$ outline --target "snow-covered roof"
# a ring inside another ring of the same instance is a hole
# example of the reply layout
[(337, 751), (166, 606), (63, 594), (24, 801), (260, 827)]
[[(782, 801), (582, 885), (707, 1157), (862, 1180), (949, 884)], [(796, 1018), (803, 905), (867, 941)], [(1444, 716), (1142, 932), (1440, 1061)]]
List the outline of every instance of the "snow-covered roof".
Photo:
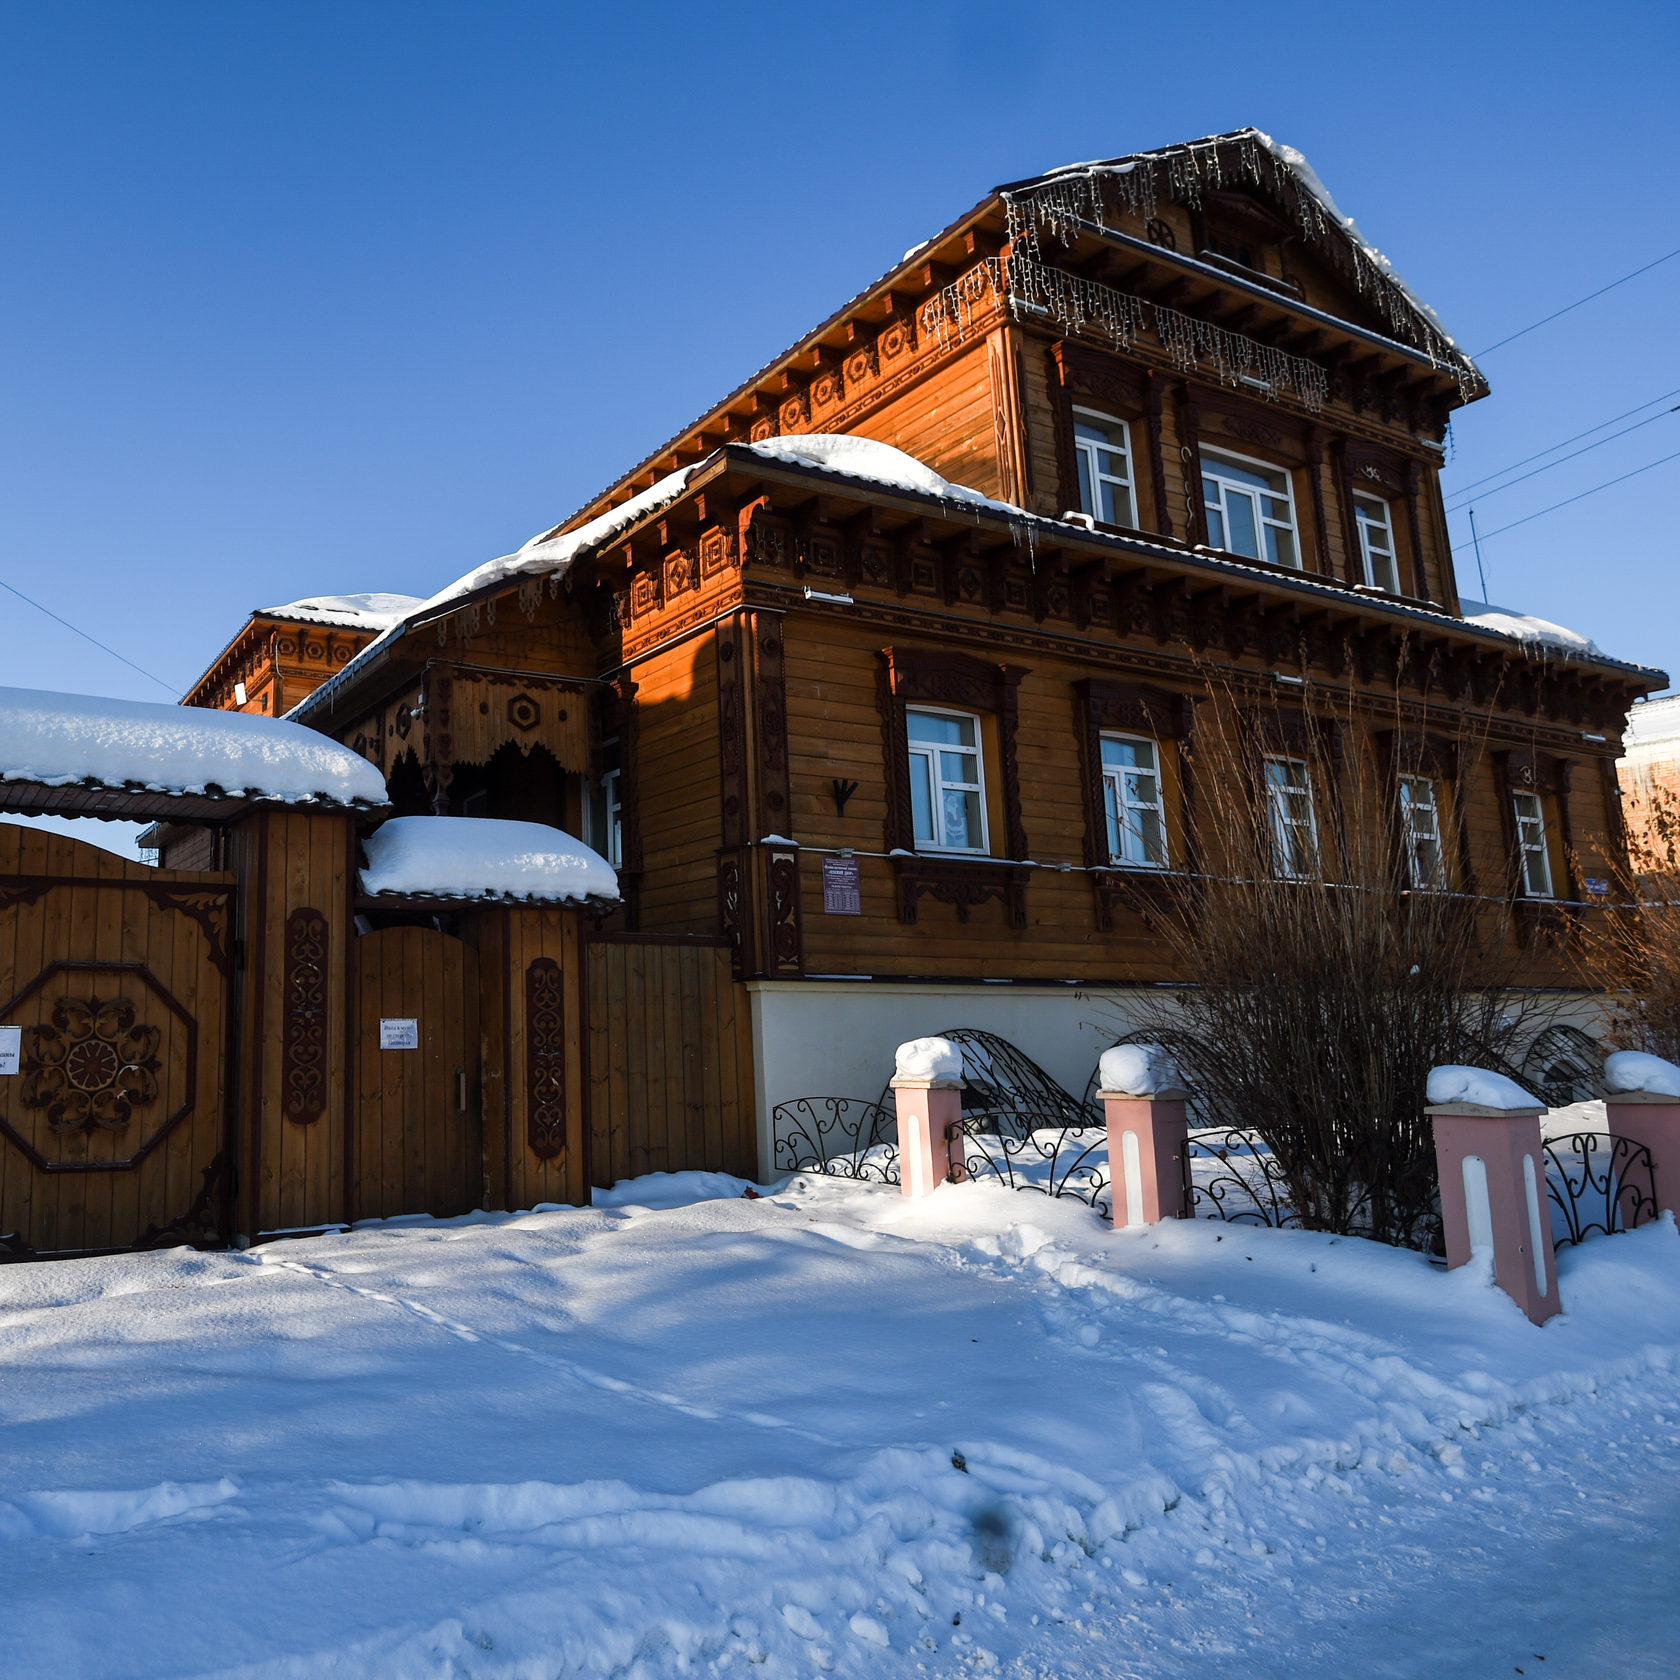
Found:
[(1680, 693), (1643, 701), (1630, 707), (1623, 733), (1625, 760), (1636, 765), (1674, 758), (1680, 750)]
[(616, 900), (620, 895), (615, 871), (599, 854), (561, 830), (531, 822), (483, 818), (411, 816), (389, 819), (364, 842), (369, 864), (360, 873), (364, 893), (438, 898), (579, 902), (589, 899)]
[(374, 592), (313, 597), (259, 610), (252, 615), (345, 628), (384, 631), (423, 604), (423, 598), (401, 594)]
[(1465, 620), (1487, 630), (1510, 637), (1533, 649), (1558, 651), (1583, 657), (1602, 658), (1602, 650), (1587, 636), (1549, 621), (1508, 608), (1466, 598), (1461, 601)]
[(253, 714), (15, 688), (0, 688), (0, 782), (27, 782), (58, 788), (77, 786), (302, 804), (382, 806), (388, 802), (380, 771), (357, 754), (318, 733), (289, 722)]
[(1112, 159), (1066, 165), (997, 190), (1006, 195), (1025, 195), (1071, 176), (1132, 177), (1127, 195), (1152, 204), (1156, 194), (1180, 202), (1199, 203), (1202, 190), (1249, 181), (1262, 185), (1267, 171), (1261, 155), (1275, 165), (1299, 197), (1301, 230), (1310, 240), (1332, 230), (1342, 240), (1353, 267), (1355, 283), (1363, 294), (1381, 293), (1378, 306), (1388, 325), (1436, 361), (1449, 362), (1485, 389), (1485, 377), (1447, 331), (1433, 308), (1405, 281), (1388, 258), (1367, 240), (1352, 217), (1345, 214), (1302, 152), (1252, 127)]
[(868, 438), (842, 434), (805, 434), (771, 438), (744, 446), (766, 459), (798, 462), (890, 488), (906, 490), (989, 509), (1006, 515), (1026, 517), (1023, 509), (945, 479), (916, 458), (895, 447)]

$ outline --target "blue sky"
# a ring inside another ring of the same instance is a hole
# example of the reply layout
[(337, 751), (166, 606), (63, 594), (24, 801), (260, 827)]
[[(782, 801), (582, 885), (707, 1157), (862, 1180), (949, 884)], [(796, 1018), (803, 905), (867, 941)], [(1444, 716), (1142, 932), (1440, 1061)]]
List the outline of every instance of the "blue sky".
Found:
[[(82, 4), (0, 5), (0, 576), (181, 691), (254, 607), (325, 591), (427, 592), (561, 518), (993, 185), (1046, 168), (1254, 123), (1304, 150), (1341, 202), (1473, 352), (1680, 244), (1671, 165), (1680, 9), (1670, 5), (1128, 6), (573, 7), (503, 3)], [(1448, 490), (1680, 386), (1680, 257), (1486, 358), (1494, 394), (1459, 417)], [(1675, 462), (1483, 544), (1490, 597), (1588, 631), (1614, 654), (1680, 670)], [(1, 593), (3, 682), (155, 698), (164, 690)], [(1478, 505), (1484, 532), (1680, 448), (1679, 413)], [(1461, 541), (1460, 580), (1476, 594), (1474, 557)]]

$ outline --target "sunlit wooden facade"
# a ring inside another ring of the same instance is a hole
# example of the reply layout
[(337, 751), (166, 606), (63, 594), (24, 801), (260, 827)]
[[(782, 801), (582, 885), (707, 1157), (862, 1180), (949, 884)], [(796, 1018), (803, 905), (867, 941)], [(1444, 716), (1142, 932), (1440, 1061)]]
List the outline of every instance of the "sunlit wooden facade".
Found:
[[(1029, 180), (991, 194), (554, 531), (601, 531), (559, 570), (537, 564), (439, 605), (317, 687), (296, 715), (369, 756), (386, 774), (396, 810), (522, 816), (567, 827), (612, 855), (626, 893), (625, 930), (727, 938), (754, 999), (760, 1109), (788, 1093), (766, 1069), (788, 998), (822, 996), (837, 1039), (872, 993), (929, 1000), (868, 1017), (935, 1027), (1006, 1007), (979, 985), (1064, 986), (1118, 989), (1171, 979), (1146, 912), (1160, 880), (1205, 867), (1219, 758), (1207, 745), (1214, 714), (1252, 731), (1263, 767), (1250, 795), (1267, 805), (1286, 855), (1292, 821), (1376, 823), (1393, 838), (1396, 885), (1438, 885), (1512, 903), (1503, 935), (1534, 951), (1537, 977), (1559, 978), (1549, 948), (1607, 889), (1623, 862), (1614, 759), (1629, 702), (1667, 681), (1660, 672), (1514, 640), (1462, 618), (1438, 477), (1450, 414), (1487, 393), (1481, 374), (1323, 204), (1309, 178), (1252, 132)], [(954, 496), (797, 438), (838, 434), (889, 444), (989, 503)], [(809, 1075), (819, 1090), (841, 1079), (845, 1057)], [(891, 1053), (872, 1025), (867, 1065)]]

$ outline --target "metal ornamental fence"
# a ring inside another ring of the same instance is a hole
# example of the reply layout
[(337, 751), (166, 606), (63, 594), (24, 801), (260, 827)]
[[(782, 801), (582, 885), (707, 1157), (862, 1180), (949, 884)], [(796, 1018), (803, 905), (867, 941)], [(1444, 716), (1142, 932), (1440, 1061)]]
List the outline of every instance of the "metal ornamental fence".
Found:
[[(939, 1035), (961, 1048), (964, 1064), (961, 1154), (953, 1138), (953, 1158), (970, 1181), (994, 1181), (1011, 1189), (1079, 1200), (1107, 1218), (1112, 1210), (1106, 1125), (1094, 1074), (1083, 1098), (1075, 1097), (1011, 1042), (979, 1029), (955, 1028)], [(1654, 1164), (1646, 1146), (1602, 1133), (1579, 1132), (1544, 1143), (1554, 1248), (1632, 1229), (1656, 1217)], [(897, 1114), (890, 1084), (876, 1097), (803, 1097), (774, 1107), (775, 1165), (783, 1173), (805, 1172), (879, 1185), (900, 1184)], [(1186, 1216), (1277, 1228), (1301, 1228), (1283, 1172), (1260, 1134), (1245, 1128), (1201, 1126), (1190, 1130), (1185, 1161)], [(1444, 1261), (1439, 1206), (1418, 1225), (1410, 1245)]]

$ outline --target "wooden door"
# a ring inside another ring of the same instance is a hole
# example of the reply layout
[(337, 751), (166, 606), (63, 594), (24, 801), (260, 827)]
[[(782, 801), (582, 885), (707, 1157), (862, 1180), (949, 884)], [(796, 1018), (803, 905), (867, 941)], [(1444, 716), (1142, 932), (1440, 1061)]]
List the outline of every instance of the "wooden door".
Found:
[[(421, 1212), (447, 1218), (480, 1207), (484, 1200), (480, 1076), (479, 976), (477, 952), (458, 939), (426, 927), (399, 927), (374, 931), (355, 940), (355, 1082), (352, 1207), (357, 1219)], [(413, 1037), (413, 1047), (385, 1048)]]
[(226, 1101), (232, 948), (232, 875), (153, 869), (68, 838), (0, 824), (0, 1029), (0, 1048), (10, 1052), (0, 1067), (0, 1255), (59, 1254), (226, 1239), (229, 1172)]

